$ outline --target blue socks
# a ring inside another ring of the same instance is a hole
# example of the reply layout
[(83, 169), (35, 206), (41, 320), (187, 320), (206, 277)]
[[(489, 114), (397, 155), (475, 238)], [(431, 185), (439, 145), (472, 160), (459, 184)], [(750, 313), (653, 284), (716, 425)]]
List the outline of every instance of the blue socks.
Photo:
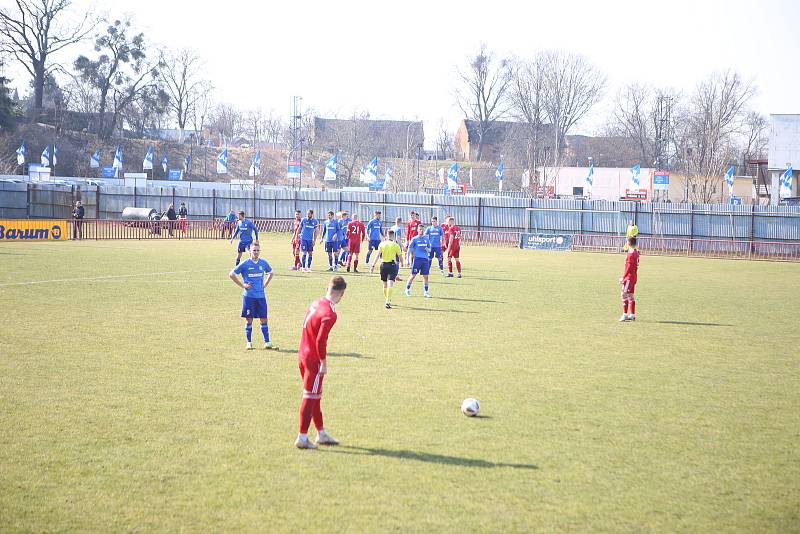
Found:
[(302, 258), (302, 259), (301, 263), (303, 268), (306, 268), (306, 265), (307, 253), (303, 253)]
[(252, 325), (248, 323), (245, 327), (246, 338), (248, 343), (250, 343), (252, 339)]
[(329, 259), (329, 265), (332, 269), (334, 263), (333, 256), (334, 255), (330, 254), (328, 255)]
[(310, 270), (312, 262), (312, 256), (310, 254), (308, 255), (307, 268), (309, 268)]
[(366, 264), (369, 264), (370, 260), (370, 256), (371, 256), (372, 249), (370, 248), (368, 251), (366, 258)]
[(428, 292), (428, 284), (426, 284), (428, 283), (424, 284), (424, 291), (427, 292)]
[(268, 324), (264, 323), (265, 324), (261, 324), (261, 331), (263, 335), (265, 343), (270, 341), (269, 334), (269, 329)]

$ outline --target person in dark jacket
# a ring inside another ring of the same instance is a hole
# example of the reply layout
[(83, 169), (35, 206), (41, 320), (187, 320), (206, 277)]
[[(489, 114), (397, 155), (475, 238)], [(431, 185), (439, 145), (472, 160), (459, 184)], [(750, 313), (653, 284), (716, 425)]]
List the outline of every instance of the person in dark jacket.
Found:
[(170, 204), (165, 214), (168, 220), (168, 227), (169, 235), (173, 237), (174, 222), (178, 218), (173, 204)]
[(82, 230), (82, 224), (85, 214), (85, 209), (80, 201), (76, 201), (75, 206), (72, 213), (74, 221), (73, 226), (73, 239), (83, 239)]

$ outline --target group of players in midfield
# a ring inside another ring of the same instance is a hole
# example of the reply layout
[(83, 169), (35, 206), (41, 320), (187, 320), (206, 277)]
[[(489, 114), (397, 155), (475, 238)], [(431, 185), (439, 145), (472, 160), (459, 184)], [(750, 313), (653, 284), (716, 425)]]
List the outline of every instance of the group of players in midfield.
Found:
[[(461, 278), (460, 251), (461, 230), (449, 215), (444, 225), (439, 225), (436, 216), (426, 228), (415, 211), (403, 228), (401, 218), (384, 234), (380, 211), (375, 211), (373, 219), (365, 226), (355, 213), (351, 220), (346, 212), (341, 212), (336, 219), (330, 210), (322, 225), (314, 217), (313, 210), (308, 210), (306, 218), (301, 218), (301, 211), (296, 211), (292, 244), (295, 262), (291, 269), (310, 273), (314, 244), (321, 227), (320, 243), (324, 240), (330, 271), (336, 271), (340, 266), (357, 272), (361, 243), (368, 237), (367, 265), (372, 253), (377, 252), (369, 272), (381, 261), (380, 273), (384, 288), (385, 307), (390, 310), (392, 289), (405, 258), (412, 270), (404, 293), (410, 297), (411, 284), (419, 273), (424, 279), (424, 296), (429, 298), (428, 281), (431, 261), (438, 259), (440, 271), (444, 274), (442, 249), (447, 251), (449, 276), (453, 277), (452, 266), (454, 260)], [(322, 383), (327, 370), (327, 338), (337, 319), (335, 308), (344, 295), (347, 285), (342, 276), (334, 276), (329, 282), (326, 295), (312, 303), (307, 310), (303, 323), (298, 358), (299, 369), (303, 384), (303, 393), (300, 407), (299, 430), (294, 446), (301, 449), (315, 449), (319, 445), (338, 445), (338, 441), (325, 431), (321, 407)], [(240, 211), (236, 230), (230, 240), (239, 237), (236, 264), (228, 276), (244, 292), (241, 316), (245, 319), (246, 349), (252, 349), (252, 319), (259, 318), (265, 349), (278, 349), (270, 340), (265, 290), (273, 278), (273, 269), (261, 255), (257, 226)], [(634, 291), (638, 275), (639, 253), (636, 247), (638, 229), (627, 231), (625, 270), (620, 280), (623, 309), (622, 322), (635, 321), (635, 306)], [(318, 435), (313, 443), (307, 436), (312, 420)], [(251, 256), (243, 262), (239, 261), (246, 250)], [(399, 243), (405, 235), (405, 255)]]
[[(400, 267), (406, 262), (412, 267), (405, 294), (410, 296), (412, 282), (419, 273), (424, 279), (424, 297), (430, 297), (428, 282), (431, 261), (438, 259), (440, 272), (444, 275), (443, 250), (447, 251), (449, 271), (448, 276), (452, 277), (454, 260), (461, 279), (460, 249), (461, 229), (456, 225), (453, 217), (447, 217), (445, 225), (439, 225), (435, 216), (427, 228), (420, 220), (418, 213), (412, 212), (404, 228), (399, 217), (393, 227), (384, 233), (381, 211), (375, 211), (374, 218), (364, 225), (356, 213), (351, 220), (346, 212), (340, 212), (336, 218), (331, 210), (327, 214), (327, 219), (320, 224), (310, 209), (304, 219), (299, 211), (295, 212), (292, 243), (294, 263), (291, 269), (310, 273), (314, 246), (318, 236), (328, 256), (328, 271), (335, 271), (342, 266), (357, 273), (362, 241), (369, 239), (366, 264), (374, 251), (376, 255), (369, 272), (381, 261), (381, 277), (384, 287), (385, 307), (389, 310), (393, 283), (398, 277)], [(294, 445), (301, 449), (313, 449), (320, 445), (338, 445), (338, 441), (325, 431), (321, 407), (322, 383), (327, 370), (327, 338), (337, 319), (335, 307), (344, 295), (347, 284), (342, 276), (334, 276), (329, 282), (326, 295), (310, 304), (303, 322), (298, 358), (299, 369), (303, 383), (303, 394), (300, 409), (299, 432)], [(273, 279), (273, 269), (261, 255), (257, 226), (239, 210), (235, 231), (229, 241), (239, 238), (234, 268), (228, 277), (243, 290), (241, 317), (245, 319), (246, 350), (252, 349), (253, 319), (259, 319), (265, 349), (279, 349), (270, 339), (265, 289)], [(318, 435), (313, 443), (307, 436), (312, 420)], [(400, 243), (405, 235), (405, 255)], [(241, 262), (244, 252), (249, 252), (249, 258)]]

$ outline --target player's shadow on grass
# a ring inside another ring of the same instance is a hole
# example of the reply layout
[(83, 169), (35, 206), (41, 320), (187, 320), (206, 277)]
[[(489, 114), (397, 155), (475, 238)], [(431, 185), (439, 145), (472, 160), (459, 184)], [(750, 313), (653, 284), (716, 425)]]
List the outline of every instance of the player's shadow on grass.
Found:
[(339, 447), (325, 449), (329, 452), (345, 454), (372, 456), (379, 456), (404, 460), (409, 460), (434, 463), (464, 467), (485, 468), (509, 468), (537, 470), (538, 466), (534, 464), (521, 464), (494, 462), (480, 459), (468, 458), (413, 451), (409, 450), (396, 450), (380, 448), (373, 448), (350, 446), (337, 446)]
[(469, 298), (449, 297), (439, 297), (437, 296), (433, 298), (437, 300), (460, 301), (466, 302), (489, 303), (496, 303), (505, 304), (505, 301), (499, 301), (488, 299), (473, 299)]
[(425, 308), (409, 306), (396, 304), (392, 304), (393, 309), (394, 308), (407, 310), (420, 311), (440, 312), (445, 313), (457, 313), (476, 314), (479, 312), (466, 310), (448, 309)]
[[(327, 355), (331, 357), (338, 358), (340, 357), (345, 358), (370, 359), (374, 359), (374, 357), (364, 355), (360, 353), (352, 352), (328, 352)], [(297, 349), (286, 348), (282, 348), (277, 350), (277, 352), (284, 353), (294, 354), (296, 355), (298, 351)]]
[(660, 324), (680, 325), (695, 326), (702, 326), (725, 327), (733, 327), (734, 325), (730, 324), (708, 323), (699, 322), (677, 321), (655, 321), (655, 323)]

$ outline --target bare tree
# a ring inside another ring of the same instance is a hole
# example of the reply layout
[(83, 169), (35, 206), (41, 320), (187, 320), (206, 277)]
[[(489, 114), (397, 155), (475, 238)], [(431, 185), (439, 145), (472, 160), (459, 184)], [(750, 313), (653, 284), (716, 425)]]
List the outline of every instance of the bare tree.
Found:
[(210, 124), (217, 134), (221, 134), (225, 139), (229, 139), (237, 135), (243, 131), (243, 116), (241, 112), (233, 106), (229, 104), (221, 103), (216, 106), (213, 110), (210, 117)]
[(745, 129), (744, 134), (744, 147), (742, 153), (742, 163), (746, 164), (750, 160), (765, 158), (767, 151), (768, 139), (767, 132), (768, 122), (766, 117), (755, 111), (750, 111), (746, 116), (744, 120), (744, 125)]
[(251, 145), (256, 148), (262, 137), (262, 133), (264, 129), (264, 123), (263, 112), (258, 109), (247, 112), (245, 120), (247, 131), (251, 139)]
[(194, 112), (194, 108), (202, 93), (202, 80), (198, 79), (202, 63), (196, 53), (188, 49), (183, 49), (168, 57), (164, 60), (165, 66), (160, 72), (163, 80), (165, 90), (169, 96), (169, 106), (178, 124), (180, 131), (180, 141), (182, 142), (186, 124)]
[(264, 122), (264, 132), (268, 141), (272, 144), (272, 148), (275, 149), (276, 143), (278, 143), (281, 139), (282, 134), (285, 128), (284, 124), (280, 117), (271, 112)]
[(454, 135), (446, 129), (444, 121), (441, 121), (439, 127), (439, 131), (437, 136), (435, 148), (439, 159), (450, 159), (454, 157)]
[(632, 83), (622, 88), (618, 93), (615, 99), (615, 106), (612, 118), (612, 127), (614, 132), (625, 137), (635, 144), (640, 162), (648, 164), (655, 159), (656, 94), (652, 86), (636, 83)]
[(213, 96), (214, 88), (210, 81), (204, 80), (197, 86), (197, 98), (196, 98), (192, 116), (195, 130), (200, 133), (196, 142), (206, 144), (208, 143), (203, 143), (204, 131), (208, 117), (211, 112), (213, 104)]
[(541, 53), (544, 97), (544, 110), (547, 118), (552, 125), (554, 137), (553, 165), (558, 167), (566, 145), (566, 136), (577, 123), (586, 116), (600, 99), (606, 83), (605, 75), (590, 63), (588, 59), (581, 55), (563, 51), (555, 50)]
[(537, 54), (534, 58), (528, 61), (515, 60), (512, 69), (512, 81), (509, 93), (512, 112), (517, 119), (525, 124), (526, 128), (525, 166), (534, 176), (537, 168), (542, 162), (544, 138), (546, 134), (545, 129), (545, 62), (542, 54)]
[(738, 73), (730, 70), (724, 72), (713, 74), (699, 83), (684, 108), (680, 110), (675, 130), (676, 144), (686, 170), (689, 199), (696, 202), (710, 202), (722, 189), (722, 175), (726, 166), (737, 161), (736, 136), (741, 134), (747, 114), (747, 106), (756, 92), (754, 83), (743, 80)]
[(506, 97), (511, 81), (510, 63), (507, 59), (496, 60), (491, 52), (487, 50), (486, 45), (481, 45), (480, 49), (469, 61), (468, 67), (464, 69), (458, 69), (457, 74), (461, 84), (456, 93), (458, 105), (467, 118), (477, 123), (478, 146), (477, 161), (481, 160), (484, 142), (487, 133), (492, 130), (493, 125), (506, 113)]
[(84, 39), (94, 29), (94, 24), (88, 12), (79, 23), (66, 23), (64, 16), (71, 4), (71, 0), (15, 0), (12, 7), (0, 8), (0, 51), (9, 54), (26, 69), (33, 79), (34, 97), (34, 119), (42, 113), (44, 87), (47, 73), (53, 68), (52, 55)]

